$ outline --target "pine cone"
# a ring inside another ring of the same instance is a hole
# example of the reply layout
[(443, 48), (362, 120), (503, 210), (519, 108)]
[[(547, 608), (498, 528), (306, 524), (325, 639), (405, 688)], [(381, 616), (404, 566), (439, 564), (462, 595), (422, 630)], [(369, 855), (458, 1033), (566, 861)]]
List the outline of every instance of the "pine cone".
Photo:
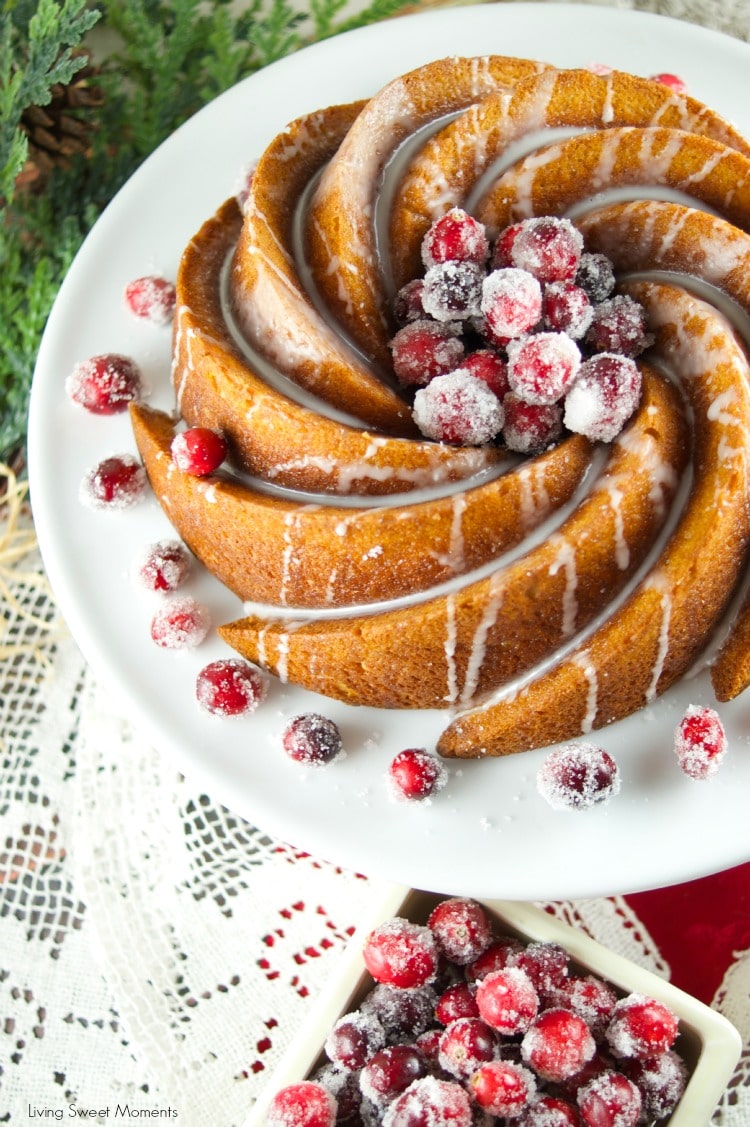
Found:
[(43, 107), (29, 106), (22, 116), (21, 124), (28, 138), (29, 144), (27, 163), (16, 181), (17, 190), (42, 190), (52, 170), (56, 167), (67, 169), (76, 154), (90, 156), (92, 136), (97, 127), (95, 115), (104, 102), (104, 92), (96, 82), (98, 71), (87, 51), (81, 49), (74, 54), (86, 60), (68, 85), (56, 84), (51, 89), (51, 101)]

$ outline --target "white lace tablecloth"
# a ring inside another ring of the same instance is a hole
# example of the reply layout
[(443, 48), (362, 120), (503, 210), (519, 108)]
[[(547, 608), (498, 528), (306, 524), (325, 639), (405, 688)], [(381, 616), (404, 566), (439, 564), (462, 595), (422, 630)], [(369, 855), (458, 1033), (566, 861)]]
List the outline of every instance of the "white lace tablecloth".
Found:
[[(296, 852), (228, 812), (172, 770), (114, 710), (93, 678), (58, 615), (34, 549), (30, 518), (12, 481), (0, 539), (0, 571), (4, 616), (0, 715), (0, 1124), (80, 1117), (102, 1122), (120, 1118), (174, 1119), (186, 1127), (231, 1127), (242, 1124), (268, 1074), (329, 976), (374, 889), (368, 880)], [(615, 949), (666, 977), (671, 969), (627, 901), (616, 898), (556, 905), (555, 910)], [(750, 39), (750, 0), (666, 0), (635, 4), (618, 0), (617, 6), (659, 11)], [(729, 1016), (750, 1046), (750, 952), (739, 950), (711, 1002)], [(750, 1124), (750, 1062), (744, 1057), (712, 1123), (732, 1127)]]

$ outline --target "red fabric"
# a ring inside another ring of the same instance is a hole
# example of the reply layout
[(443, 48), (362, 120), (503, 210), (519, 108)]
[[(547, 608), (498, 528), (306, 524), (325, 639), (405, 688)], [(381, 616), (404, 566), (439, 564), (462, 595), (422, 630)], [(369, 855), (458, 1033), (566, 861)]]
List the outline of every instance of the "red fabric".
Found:
[(671, 970), (670, 982), (710, 1005), (736, 952), (750, 948), (750, 863), (718, 874), (676, 886), (627, 896), (626, 900), (649, 933)]

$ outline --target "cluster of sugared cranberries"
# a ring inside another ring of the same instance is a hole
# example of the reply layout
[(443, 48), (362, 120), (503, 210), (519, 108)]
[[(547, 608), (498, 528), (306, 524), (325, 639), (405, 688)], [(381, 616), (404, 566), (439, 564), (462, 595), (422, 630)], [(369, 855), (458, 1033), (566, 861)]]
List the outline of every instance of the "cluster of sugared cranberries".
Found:
[(634, 358), (650, 344), (643, 307), (626, 295), (613, 295), (615, 280), (612, 264), (604, 255), (585, 252), (581, 232), (567, 219), (547, 216), (522, 220), (502, 230), (492, 246), (484, 226), (461, 208), (453, 208), (430, 225), (421, 247), (425, 275), (406, 284), (395, 297), (394, 315), (398, 328), (390, 343), (394, 372), (402, 387), (414, 393), (413, 414), (420, 431), (428, 438), (452, 444), (475, 445), (498, 443), (516, 453), (536, 455), (559, 440), (566, 431), (584, 434), (593, 441), (612, 441), (636, 409), (642, 381)]
[(500, 1119), (524, 1127), (631, 1127), (670, 1115), (683, 1095), (689, 1072), (674, 1047), (679, 1032), (677, 1017), (660, 1001), (637, 993), (621, 996), (610, 984), (573, 966), (561, 945), (498, 934), (483, 904), (456, 896), (438, 902), (423, 925), (398, 916), (373, 929), (363, 947), (364, 963), (375, 983), (358, 1006), (338, 1019), (325, 1042), (326, 1063), (310, 1079), (277, 1092), (265, 1119), (271, 1127), (375, 1127), (474, 1127)]

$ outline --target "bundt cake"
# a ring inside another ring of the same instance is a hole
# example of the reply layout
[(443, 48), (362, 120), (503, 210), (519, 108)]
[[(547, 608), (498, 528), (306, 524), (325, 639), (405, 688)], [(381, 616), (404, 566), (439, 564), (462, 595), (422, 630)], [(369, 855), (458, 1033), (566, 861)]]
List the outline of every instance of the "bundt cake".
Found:
[[(443, 58), (395, 79), (366, 101), (322, 109), (292, 122), (261, 154), (244, 200), (229, 200), (203, 225), (183, 254), (177, 280), (173, 360), (176, 417), (134, 403), (130, 412), (141, 458), (167, 516), (193, 553), (246, 605), (244, 617), (218, 627), (228, 646), (284, 680), (336, 699), (377, 708), (446, 710), (440, 754), (463, 758), (514, 753), (582, 735), (633, 713), (662, 693), (701, 658), (711, 665), (717, 699), (730, 700), (750, 684), (750, 598), (740, 601), (750, 539), (750, 370), (739, 332), (750, 310), (750, 144), (708, 107), (655, 81), (626, 74), (561, 69), (529, 59)], [(169, 451), (185, 426), (210, 427), (225, 436), (231, 458), (218, 472), (199, 478), (178, 471)]]

